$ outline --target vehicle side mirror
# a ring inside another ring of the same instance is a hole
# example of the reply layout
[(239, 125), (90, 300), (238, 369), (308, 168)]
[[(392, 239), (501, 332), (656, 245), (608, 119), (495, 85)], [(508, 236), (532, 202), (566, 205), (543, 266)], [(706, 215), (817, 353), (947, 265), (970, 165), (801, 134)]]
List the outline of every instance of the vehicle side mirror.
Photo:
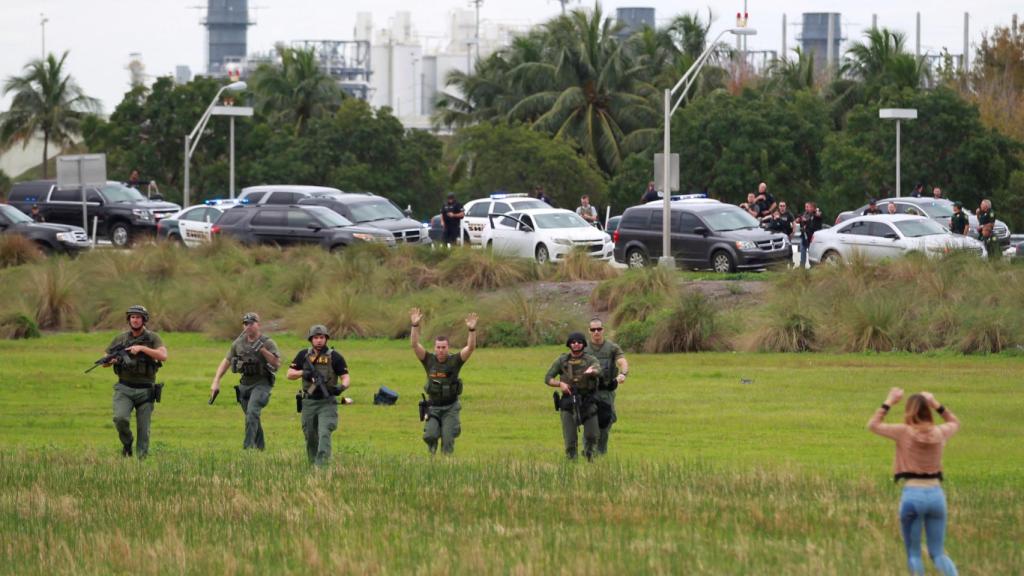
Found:
[(523, 224), (521, 228), (521, 231), (526, 232), (533, 232), (534, 230), (531, 226)]
[(707, 235), (709, 231), (706, 227), (700, 226), (693, 228), (693, 233), (698, 235), (707, 236)]
[(322, 229), (322, 225), (316, 222), (309, 222), (311, 223), (307, 224), (307, 228), (311, 229), (315, 231), (318, 231)]
[(892, 232), (885, 234), (885, 238), (889, 239), (894, 241), (899, 239), (899, 235), (893, 232)]

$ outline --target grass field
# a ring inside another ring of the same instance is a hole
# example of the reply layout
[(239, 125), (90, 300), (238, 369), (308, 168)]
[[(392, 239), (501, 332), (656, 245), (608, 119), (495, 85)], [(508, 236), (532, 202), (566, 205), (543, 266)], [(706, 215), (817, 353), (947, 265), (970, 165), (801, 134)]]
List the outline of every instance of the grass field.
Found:
[[(264, 454), (241, 451), (243, 418), (228, 385), (214, 406), (206, 406), (210, 379), (228, 344), (195, 334), (163, 334), (171, 358), (159, 376), (167, 385), (154, 415), (151, 457), (143, 462), (122, 460), (111, 420), (112, 375), (104, 368), (82, 375), (114, 334), (97, 332), (0, 343), (0, 572), (14, 574), (310, 573), (691, 574), (902, 574), (905, 570), (896, 514), (899, 489), (891, 481), (892, 443), (866, 432), (864, 425), (891, 385), (932, 392), (960, 416), (964, 426), (945, 451), (946, 490), (951, 512), (947, 548), (962, 574), (1018, 574), (1024, 571), (1024, 426), (1019, 419), (1024, 403), (1020, 356), (757, 354), (631, 355), (631, 376), (621, 390), (610, 456), (592, 464), (563, 462), (558, 420), (542, 376), (561, 348), (478, 349), (464, 371), (463, 432), (452, 458), (428, 458), (415, 411), (423, 375), (406, 343), (398, 341), (342, 341), (339, 347), (351, 366), (354, 404), (342, 408), (333, 464), (326, 471), (307, 468), (292, 383), (279, 382), (263, 418), (269, 447)], [(374, 407), (371, 398), (381, 384), (403, 395), (395, 407)], [(304, 343), (290, 336), (276, 339), (289, 359)]]

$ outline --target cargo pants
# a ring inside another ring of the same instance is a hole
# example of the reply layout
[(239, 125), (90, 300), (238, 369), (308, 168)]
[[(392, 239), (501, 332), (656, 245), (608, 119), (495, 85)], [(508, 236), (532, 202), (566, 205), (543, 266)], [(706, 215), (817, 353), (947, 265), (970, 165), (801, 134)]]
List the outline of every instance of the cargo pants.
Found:
[[(578, 450), (578, 439), (576, 418), (573, 409), (561, 409), (559, 412), (561, 420), (566, 457), (572, 460), (576, 459)], [(600, 434), (598, 419), (595, 405), (583, 414), (583, 430), (584, 454), (587, 459), (592, 459)]]
[(431, 454), (435, 454), (437, 450), (438, 439), (441, 440), (442, 453), (449, 454), (454, 452), (455, 439), (461, 434), (461, 424), (460, 419), (461, 403), (457, 400), (448, 406), (429, 406), (427, 417), (424, 427), (423, 438)]
[(264, 384), (238, 386), (238, 400), (245, 417), (245, 434), (243, 444), (244, 449), (255, 448), (259, 450), (265, 450), (265, 439), (261, 421), (261, 410), (268, 405), (271, 393), (271, 387)]
[(335, 396), (324, 399), (303, 398), (302, 403), (301, 421), (306, 443), (307, 456), (310, 463), (320, 466), (325, 466), (330, 462), (332, 451), (332, 435), (338, 426), (338, 406)]
[(152, 414), (154, 409), (154, 403), (151, 398), (152, 393), (150, 388), (133, 388), (118, 382), (114, 387), (112, 403), (113, 407), (113, 422), (123, 446), (130, 449), (134, 440), (130, 423), (131, 412), (135, 409), (136, 419), (137, 442), (135, 446), (135, 454), (141, 460), (148, 455)]

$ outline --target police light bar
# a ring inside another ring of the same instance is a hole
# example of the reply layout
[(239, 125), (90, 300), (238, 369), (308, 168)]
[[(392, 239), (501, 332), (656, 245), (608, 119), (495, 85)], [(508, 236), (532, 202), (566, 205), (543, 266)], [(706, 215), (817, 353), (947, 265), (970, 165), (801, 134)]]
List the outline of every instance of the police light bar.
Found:
[(670, 197), (672, 201), (684, 200), (693, 199), (706, 199), (708, 198), (707, 194), (703, 193), (692, 193), (694, 194), (674, 195)]
[(502, 192), (498, 193), (494, 193), (490, 194), (489, 199), (501, 199), (523, 197), (529, 197), (529, 195), (525, 193), (509, 193)]

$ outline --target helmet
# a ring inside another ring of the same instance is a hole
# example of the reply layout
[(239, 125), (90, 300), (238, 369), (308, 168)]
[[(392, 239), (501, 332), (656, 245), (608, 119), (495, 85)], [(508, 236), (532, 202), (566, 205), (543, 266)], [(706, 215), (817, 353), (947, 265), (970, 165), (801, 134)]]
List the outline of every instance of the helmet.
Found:
[(134, 305), (129, 307), (126, 311), (126, 322), (132, 314), (140, 315), (143, 319), (144, 323), (148, 322), (149, 318), (149, 314), (147, 310), (144, 306), (138, 305)]
[(330, 334), (326, 326), (318, 324), (311, 326), (308, 332), (307, 336), (307, 340), (311, 341), (314, 336), (324, 336), (328, 339), (330, 339)]
[(569, 334), (566, 343), (567, 348), (574, 342), (579, 342), (585, 345), (587, 342), (585, 337), (582, 333), (578, 332), (574, 332)]

